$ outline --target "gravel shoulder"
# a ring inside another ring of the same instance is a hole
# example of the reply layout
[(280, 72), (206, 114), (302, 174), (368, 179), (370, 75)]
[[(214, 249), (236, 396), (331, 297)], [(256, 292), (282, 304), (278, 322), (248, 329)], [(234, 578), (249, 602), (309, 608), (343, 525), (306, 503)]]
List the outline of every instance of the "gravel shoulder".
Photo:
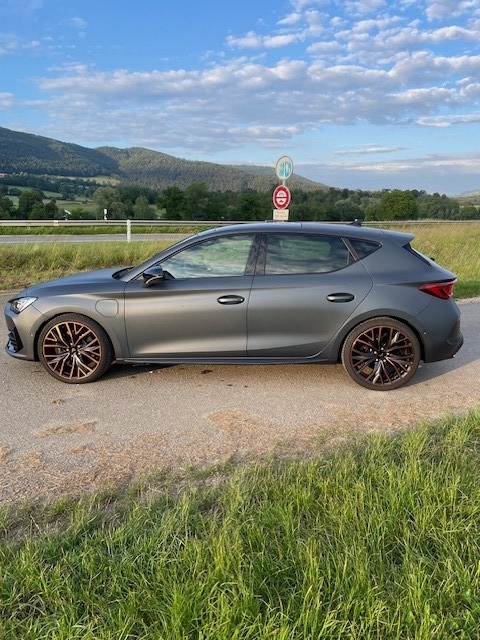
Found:
[[(430, 420), (480, 407), (480, 299), (460, 302), (465, 343), (455, 359), (423, 366), (409, 385), (393, 392), (373, 392), (355, 385), (339, 365), (212, 366), (184, 365), (161, 367), (118, 366), (98, 382), (87, 385), (64, 385), (47, 376), (39, 364), (15, 361), (2, 350), (6, 340), (5, 322), (0, 322), (0, 384), (2, 401), (0, 439), (0, 505), (54, 499), (127, 484), (164, 471), (181, 473), (190, 468), (221, 464), (231, 459), (255, 459), (269, 454), (305, 453), (342, 442), (354, 435), (380, 431), (394, 432), (424, 420)], [(0, 298), (2, 308), (9, 295), (3, 294)]]

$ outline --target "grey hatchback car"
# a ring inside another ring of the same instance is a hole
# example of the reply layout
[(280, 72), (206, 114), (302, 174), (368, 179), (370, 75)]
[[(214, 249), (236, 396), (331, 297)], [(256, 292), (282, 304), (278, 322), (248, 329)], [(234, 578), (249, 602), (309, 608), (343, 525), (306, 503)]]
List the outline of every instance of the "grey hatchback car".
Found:
[(138, 266), (110, 268), (66, 277), (30, 287), (6, 303), (5, 314), (8, 331), (7, 353), (16, 358), (40, 361), (50, 375), (65, 383), (84, 383), (96, 380), (114, 363), (341, 363), (354, 381), (370, 390), (392, 390), (410, 381), (421, 361), (432, 362), (453, 357), (463, 343), (459, 310), (452, 296), (456, 277), (411, 247), (414, 234), (362, 227), (357, 224), (267, 223), (228, 225), (199, 233), (163, 251)]

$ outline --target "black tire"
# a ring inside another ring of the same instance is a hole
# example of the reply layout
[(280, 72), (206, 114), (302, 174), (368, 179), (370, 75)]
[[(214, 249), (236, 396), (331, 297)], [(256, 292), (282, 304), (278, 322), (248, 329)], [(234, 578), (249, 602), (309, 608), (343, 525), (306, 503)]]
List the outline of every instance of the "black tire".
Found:
[(113, 350), (107, 334), (99, 324), (89, 318), (76, 314), (64, 314), (51, 320), (45, 325), (40, 334), (38, 344), (38, 355), (40, 361), (49, 374), (61, 382), (80, 384), (94, 381), (106, 372), (113, 360)]
[(362, 386), (374, 390), (390, 390), (398, 388), (407, 383), (416, 372), (420, 361), (421, 351), (419, 342), (414, 332), (402, 322), (388, 317), (379, 317), (364, 322), (353, 329), (344, 342), (341, 355), (342, 363), (344, 367), (353, 380)]

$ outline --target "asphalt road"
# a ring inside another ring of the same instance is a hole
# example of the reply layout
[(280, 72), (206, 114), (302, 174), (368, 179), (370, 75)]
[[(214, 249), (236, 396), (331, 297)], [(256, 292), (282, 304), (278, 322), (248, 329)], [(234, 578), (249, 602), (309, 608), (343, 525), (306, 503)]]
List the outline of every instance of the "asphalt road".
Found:
[[(17, 235), (0, 235), (0, 245), (38, 243), (73, 243), (96, 242), (126, 241), (127, 237), (126, 234), (102, 234), (88, 235), (84, 234), (78, 235), (63, 234), (51, 235), (41, 234), (35, 235), (31, 234)], [(176, 242), (186, 237), (185, 234), (162, 233), (142, 234), (136, 234), (132, 233), (131, 237), (132, 241), (163, 241)]]
[[(356, 433), (399, 430), (425, 419), (432, 419), (480, 406), (480, 300), (461, 302), (464, 345), (455, 359), (422, 366), (410, 384), (396, 391), (380, 392), (366, 390), (352, 382), (340, 365), (210, 366), (187, 365), (167, 366), (116, 366), (97, 382), (85, 385), (68, 385), (55, 381), (36, 363), (18, 361), (5, 354), (6, 330), (4, 320), (0, 320), (0, 378), (1, 398), (0, 461), (0, 503), (46, 498), (98, 489), (164, 469), (182, 470), (191, 466), (221, 463), (233, 456), (241, 457), (277, 451), (310, 449), (313, 438), (323, 446), (342, 441)], [(1, 309), (8, 296), (0, 295)]]

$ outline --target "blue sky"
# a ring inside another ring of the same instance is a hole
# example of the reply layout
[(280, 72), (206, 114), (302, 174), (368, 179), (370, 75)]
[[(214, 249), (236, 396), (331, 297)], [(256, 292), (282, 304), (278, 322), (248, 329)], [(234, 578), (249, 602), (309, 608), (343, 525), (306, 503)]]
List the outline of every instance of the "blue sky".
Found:
[(190, 160), (203, 160), (220, 163), (274, 165), (281, 155), (291, 155), (298, 174), (335, 187), (358, 189), (420, 189), (452, 195), (480, 189), (480, 1), (476, 0), (258, 0), (194, 2), (190, 0), (3, 0), (0, 6), (0, 126), (87, 146), (145, 147)]

